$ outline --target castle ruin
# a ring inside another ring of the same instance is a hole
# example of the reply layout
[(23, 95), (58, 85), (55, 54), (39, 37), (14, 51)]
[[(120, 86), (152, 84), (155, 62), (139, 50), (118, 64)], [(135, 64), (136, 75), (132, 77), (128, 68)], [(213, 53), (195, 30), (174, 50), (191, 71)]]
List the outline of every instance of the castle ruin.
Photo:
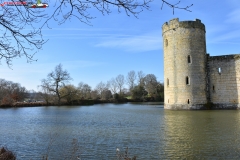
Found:
[(210, 108), (215, 109), (236, 109), (240, 108), (240, 54), (217, 56), (210, 56), (206, 51), (205, 25), (198, 19), (194, 21), (181, 21), (177, 18), (163, 24), (162, 29), (164, 56), (164, 109), (206, 109)]

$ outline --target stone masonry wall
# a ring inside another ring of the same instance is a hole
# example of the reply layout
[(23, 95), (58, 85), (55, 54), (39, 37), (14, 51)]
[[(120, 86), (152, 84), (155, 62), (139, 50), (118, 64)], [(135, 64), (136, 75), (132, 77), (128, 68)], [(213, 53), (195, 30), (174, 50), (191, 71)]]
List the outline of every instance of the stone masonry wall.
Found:
[[(205, 31), (205, 27), (200, 20), (192, 21), (183, 21), (179, 22), (178, 19), (172, 19), (169, 23), (165, 23), (162, 28), (163, 32), (164, 64), (164, 104), (165, 109), (199, 109), (203, 107), (203, 105), (207, 103), (206, 92), (206, 50)], [(186, 84), (186, 78), (189, 77), (189, 84)], [(190, 56), (190, 64), (188, 61), (188, 56)]]
[(236, 108), (240, 107), (239, 105), (240, 99), (240, 55), (226, 55), (224, 56), (210, 56), (208, 60), (209, 72), (209, 85), (210, 101), (214, 104), (214, 108), (223, 108), (227, 109)]
[(164, 109), (205, 109), (209, 108), (216, 109), (240, 109), (240, 54), (219, 56), (209, 56), (206, 52), (205, 27), (201, 21), (197, 19), (194, 21), (181, 21), (177, 18), (163, 24), (162, 29), (164, 56)]

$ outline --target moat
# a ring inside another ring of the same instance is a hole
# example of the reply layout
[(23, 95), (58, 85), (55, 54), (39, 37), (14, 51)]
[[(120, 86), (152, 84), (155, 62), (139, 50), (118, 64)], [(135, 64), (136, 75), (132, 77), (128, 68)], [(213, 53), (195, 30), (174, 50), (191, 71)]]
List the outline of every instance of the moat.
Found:
[(49, 145), (49, 159), (63, 159), (71, 154), (72, 150), (71, 148), (73, 139), (79, 143), (79, 149), (81, 153), (81, 159), (95, 160), (101, 160), (116, 159), (116, 148), (122, 149), (129, 146), (129, 154), (133, 156), (136, 155), (138, 159), (216, 159), (239, 159), (240, 155), (240, 110), (214, 110), (192, 111), (180, 111), (164, 110), (163, 105), (159, 103), (128, 103), (126, 104), (101, 104), (90, 106), (33, 107), (0, 109), (1, 124), (0, 135), (0, 146), (6, 146), (16, 154), (18, 160), (29, 159), (37, 160), (42, 158), (42, 156), (48, 152)]

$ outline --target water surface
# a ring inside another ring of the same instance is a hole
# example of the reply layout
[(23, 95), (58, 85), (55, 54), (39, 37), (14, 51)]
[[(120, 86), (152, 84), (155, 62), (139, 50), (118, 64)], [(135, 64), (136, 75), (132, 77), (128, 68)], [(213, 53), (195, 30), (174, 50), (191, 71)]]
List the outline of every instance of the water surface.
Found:
[[(210, 111), (178, 111), (164, 110), (162, 104), (138, 103), (130, 103), (126, 104), (102, 104), (91, 106), (74, 106), (48, 107), (18, 108), (0, 109), (1, 126), (0, 133), (0, 145), (6, 146), (15, 152), (18, 159), (41, 159), (43, 155), (48, 154), (50, 159), (69, 159), (74, 149), (78, 148), (81, 154), (81, 159), (98, 160), (116, 159), (116, 148), (120, 148), (122, 152), (125, 147), (129, 147), (129, 154), (133, 156), (136, 155), (138, 159), (236, 159), (240, 159), (240, 113), (238, 110)], [(73, 157), (77, 160), (78, 153)]]

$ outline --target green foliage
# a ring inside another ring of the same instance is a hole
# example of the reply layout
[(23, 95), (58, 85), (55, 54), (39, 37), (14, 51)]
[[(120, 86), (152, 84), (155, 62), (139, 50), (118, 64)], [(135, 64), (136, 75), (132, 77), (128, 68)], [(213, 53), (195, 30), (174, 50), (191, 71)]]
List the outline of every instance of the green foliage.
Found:
[(118, 95), (120, 94), (116, 93), (113, 95), (114, 99), (118, 100), (120, 96)]
[(66, 100), (68, 104), (71, 104), (74, 99), (75, 101), (78, 97), (77, 98), (78, 92), (77, 88), (73, 85), (67, 85), (59, 89), (59, 92), (63, 100), (64, 99)]
[(132, 93), (131, 97), (132, 95), (132, 99), (139, 100), (144, 100), (145, 96), (147, 96), (148, 93), (142, 85), (137, 85), (139, 86), (135, 86), (132, 90), (131, 93)]

